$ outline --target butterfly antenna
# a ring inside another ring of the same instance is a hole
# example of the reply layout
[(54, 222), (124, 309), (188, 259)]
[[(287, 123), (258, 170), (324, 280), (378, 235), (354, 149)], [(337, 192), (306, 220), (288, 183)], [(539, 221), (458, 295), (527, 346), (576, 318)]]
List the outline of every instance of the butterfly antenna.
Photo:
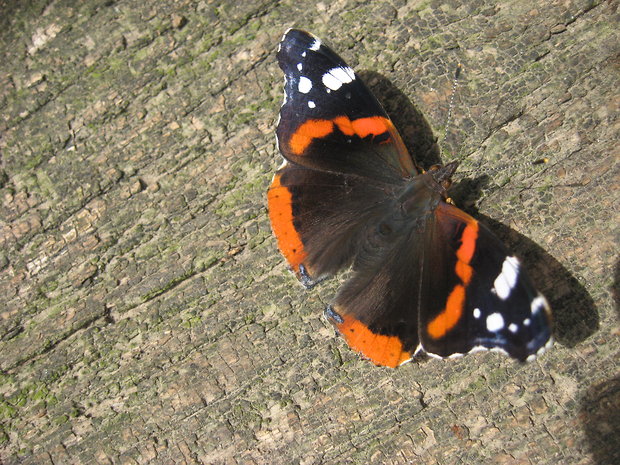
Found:
[[(489, 174), (499, 172), (509, 168), (531, 167), (539, 165), (543, 165), (549, 162), (549, 158), (542, 158), (532, 161), (526, 161), (507, 164), (492, 168), (480, 168), (473, 170), (459, 170), (459, 174), (462, 175), (474, 174), (478, 175), (482, 173)], [(455, 99), (459, 84), (459, 79), (463, 69), (463, 65), (458, 62), (454, 75), (446, 120), (444, 127), (444, 131), (440, 141), (440, 147), (444, 143), (449, 132), (453, 113)]]
[(503, 165), (491, 168), (481, 168), (470, 170), (460, 170), (459, 173), (461, 175), (468, 175), (473, 174), (477, 175), (484, 174), (490, 174), (500, 172), (509, 169), (516, 168), (531, 167), (539, 165), (543, 165), (549, 163), (549, 159), (545, 157), (536, 160), (519, 162), (504, 164)]
[(459, 83), (459, 78), (463, 67), (461, 63), (458, 63), (456, 69), (453, 81), (451, 93), (446, 120), (444, 127), (444, 132), (442, 137), (440, 143), (443, 143), (446, 139), (451, 122), (452, 118), (452, 114), (454, 106), (454, 102), (457, 90)]

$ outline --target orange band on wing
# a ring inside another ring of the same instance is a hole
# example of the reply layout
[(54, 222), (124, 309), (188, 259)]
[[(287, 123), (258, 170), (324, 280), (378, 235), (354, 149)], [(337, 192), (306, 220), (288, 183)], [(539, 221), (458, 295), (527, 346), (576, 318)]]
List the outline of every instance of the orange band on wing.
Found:
[(342, 133), (348, 136), (353, 136), (355, 133), (351, 120), (346, 116), (341, 116), (334, 118), (334, 122)]
[(438, 315), (428, 324), (427, 331), (435, 339), (439, 338), (445, 335), (448, 331), (454, 327), (461, 317), (465, 299), (465, 287), (457, 284), (450, 294), (446, 302), (446, 306), (442, 312)]
[(461, 261), (457, 261), (455, 268), (456, 273), (464, 284), (469, 283), (473, 274), (473, 269), (467, 262)]
[(428, 324), (427, 329), (430, 336), (437, 339), (443, 336), (457, 324), (461, 317), (465, 304), (466, 286), (470, 283), (473, 273), (473, 269), (470, 264), (475, 252), (476, 241), (478, 237), (478, 223), (475, 221), (470, 221), (466, 226), (461, 236), (461, 244), (456, 253), (457, 259), (455, 271), (462, 283), (456, 286), (452, 291), (447, 299), (445, 308)]
[(296, 274), (299, 272), (299, 266), (306, 259), (306, 254), (299, 234), (295, 228), (293, 222), (292, 199), (290, 191), (280, 183), (281, 175), (276, 173), (267, 195), (268, 199), (269, 215), (273, 231), (278, 241), (278, 247)]
[(376, 116), (360, 118), (353, 120), (343, 115), (330, 120), (324, 119), (315, 119), (307, 121), (300, 125), (292, 135), (288, 144), (293, 155), (302, 156), (314, 139), (319, 139), (327, 136), (333, 132), (336, 126), (344, 135), (349, 136), (356, 135), (362, 139), (371, 135), (378, 136), (387, 132), (391, 137), (381, 143), (394, 143), (403, 174), (406, 176), (416, 172), (413, 162), (399, 134), (389, 118), (381, 116)]
[(475, 251), (476, 241), (478, 237), (478, 223), (475, 221), (468, 223), (461, 236), (461, 245), (457, 251), (457, 259), (468, 264), (470, 263), (473, 257)]
[(334, 118), (333, 122), (337, 125), (338, 129), (344, 134), (348, 136), (356, 135), (362, 138), (364, 138), (370, 135), (377, 136), (390, 131), (393, 126), (389, 120), (384, 117), (378, 116), (361, 118), (354, 120), (349, 119), (347, 116), (341, 116)]
[(343, 323), (336, 323), (337, 328), (341, 332), (349, 346), (353, 349), (360, 352), (377, 365), (392, 367), (393, 368), (412, 358), (411, 353), (404, 350), (401, 340), (397, 337), (377, 334), (373, 333), (366, 325), (353, 317), (346, 315), (342, 315)]
[(391, 124), (388, 126), (389, 120), (383, 117), (376, 116), (374, 117), (370, 117), (362, 118), (352, 121), (352, 125), (356, 134), (362, 138), (372, 135), (376, 136), (384, 133), (389, 132)]
[(330, 120), (321, 120), (317, 119), (307, 121), (298, 127), (290, 139), (289, 146), (292, 152), (296, 155), (301, 155), (311, 143), (313, 139), (325, 137), (333, 131), (334, 123)]

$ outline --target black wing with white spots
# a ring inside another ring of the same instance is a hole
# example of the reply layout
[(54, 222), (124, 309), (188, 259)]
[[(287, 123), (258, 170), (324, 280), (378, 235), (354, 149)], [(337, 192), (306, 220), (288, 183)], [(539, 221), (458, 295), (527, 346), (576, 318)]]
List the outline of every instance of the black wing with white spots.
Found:
[(359, 77), (340, 57), (313, 35), (301, 30), (290, 29), (283, 37), (277, 54), (278, 62), (285, 75), (285, 98), (281, 109), (277, 133), (280, 151), (287, 160), (309, 168), (346, 174), (356, 174), (372, 180), (392, 182), (417, 173), (412, 159), (405, 147), (400, 136), (383, 108)]

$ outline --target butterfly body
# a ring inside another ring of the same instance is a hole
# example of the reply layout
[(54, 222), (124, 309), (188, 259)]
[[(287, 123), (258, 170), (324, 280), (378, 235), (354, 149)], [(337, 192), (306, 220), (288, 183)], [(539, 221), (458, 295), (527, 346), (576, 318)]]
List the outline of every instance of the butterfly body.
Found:
[(285, 33), (278, 52), (278, 61), (285, 75), (285, 96), (276, 133), (285, 162), (276, 173), (268, 193), (269, 214), (278, 247), (305, 288), (351, 265), (353, 274), (324, 313), (351, 346), (378, 365), (398, 366), (422, 351), (442, 358), (483, 349), (501, 350), (518, 359), (528, 360), (544, 350), (551, 340), (551, 313), (543, 296), (536, 291), (518, 261), (487, 228), (450, 203), (447, 190), (458, 163), (432, 167), (425, 173), (417, 167), (388, 115), (365, 85), (346, 63), (315, 36), (293, 28)]

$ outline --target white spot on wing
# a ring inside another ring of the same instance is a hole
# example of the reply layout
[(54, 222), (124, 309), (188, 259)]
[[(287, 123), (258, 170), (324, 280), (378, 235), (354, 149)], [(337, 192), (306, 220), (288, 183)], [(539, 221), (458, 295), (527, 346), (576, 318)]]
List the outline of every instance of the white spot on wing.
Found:
[(313, 43), (310, 45), (309, 49), (314, 51), (318, 51), (321, 45), (321, 43), (320, 39), (316, 38), (315, 38)]
[(473, 311), (473, 314), (474, 318), (479, 319), (481, 315), (481, 310), (479, 308), (475, 308)]
[(332, 90), (337, 90), (342, 86), (342, 82), (341, 82), (335, 77), (330, 73), (327, 73), (323, 75), (322, 80), (323, 84), (327, 87), (328, 91), (331, 89)]
[(493, 313), (487, 317), (486, 322), (487, 330), (490, 332), (496, 332), (504, 328), (504, 319), (500, 313)]
[(352, 69), (348, 67), (337, 67), (330, 70), (323, 75), (322, 80), (323, 84), (329, 89), (333, 90), (337, 90), (344, 84), (350, 83), (355, 79), (355, 75)]
[(311, 100), (309, 100), (308, 103), (308, 107), (312, 109), (316, 107), (315, 102)]
[(514, 323), (512, 323), (508, 326), (508, 330), (513, 333), (516, 333), (518, 330), (518, 325)]
[(287, 29), (281, 38), (280, 43), (278, 45), (278, 50), (276, 51), (280, 52), (282, 45), (287, 35), (291, 29), (290, 27), (289, 29)]
[(489, 350), (493, 352), (499, 353), (503, 355), (510, 356), (510, 354), (504, 349), (500, 347), (493, 347), (489, 349)]
[[(282, 105), (282, 108), (285, 104), (286, 105), (288, 99), (287, 90), (287, 85), (288, 81), (286, 75), (284, 75), (284, 87), (283, 85), (284, 91), (284, 97)], [(278, 123), (279, 125), (279, 121), (278, 119)]]
[(528, 318), (527, 318), (523, 320), (523, 324), (526, 326), (529, 326), (531, 322), (532, 321)]
[(414, 352), (413, 355), (415, 357), (419, 355), (419, 353), (421, 353), (425, 352), (425, 351), (421, 343), (419, 343)]
[(307, 54), (305, 50), (302, 54), (302, 57), (306, 57)]
[(302, 63), (298, 63), (297, 65), (297, 69), (301, 72), (303, 68), (303, 67)]
[(548, 308), (548, 304), (546, 300), (542, 295), (539, 295), (531, 301), (531, 310), (532, 314), (537, 314), (540, 310)]
[(502, 265), (502, 269), (500, 273), (494, 281), (494, 289), (499, 298), (505, 300), (509, 297), (512, 290), (516, 284), (519, 272), (519, 260), (515, 257), (506, 257)]
[(543, 347), (542, 347), (534, 354), (529, 355), (526, 359), (527, 362), (531, 362), (543, 354), (553, 346), (554, 341), (552, 337), (551, 337)]
[(307, 94), (312, 88), (312, 84), (311, 80), (304, 76), (301, 76), (299, 80), (298, 86), (298, 90), (302, 93)]
[(486, 347), (482, 346), (474, 346), (468, 353), (468, 354), (472, 354), (490, 350)]
[[(485, 351), (489, 351), (489, 348), (480, 345), (472, 347), (466, 354), (460, 353), (455, 353), (448, 355), (449, 359), (459, 358), (466, 355), (473, 354), (479, 352)], [(414, 354), (414, 357), (420, 353), (424, 353), (432, 358), (439, 359), (444, 359), (444, 357), (427, 351), (423, 348), (420, 343)], [(502, 352), (506, 353), (505, 351)]]
[(337, 79), (343, 83), (348, 83), (352, 82), (355, 78), (354, 73), (352, 69), (348, 67), (338, 67), (331, 70), (328, 72), (331, 74)]

